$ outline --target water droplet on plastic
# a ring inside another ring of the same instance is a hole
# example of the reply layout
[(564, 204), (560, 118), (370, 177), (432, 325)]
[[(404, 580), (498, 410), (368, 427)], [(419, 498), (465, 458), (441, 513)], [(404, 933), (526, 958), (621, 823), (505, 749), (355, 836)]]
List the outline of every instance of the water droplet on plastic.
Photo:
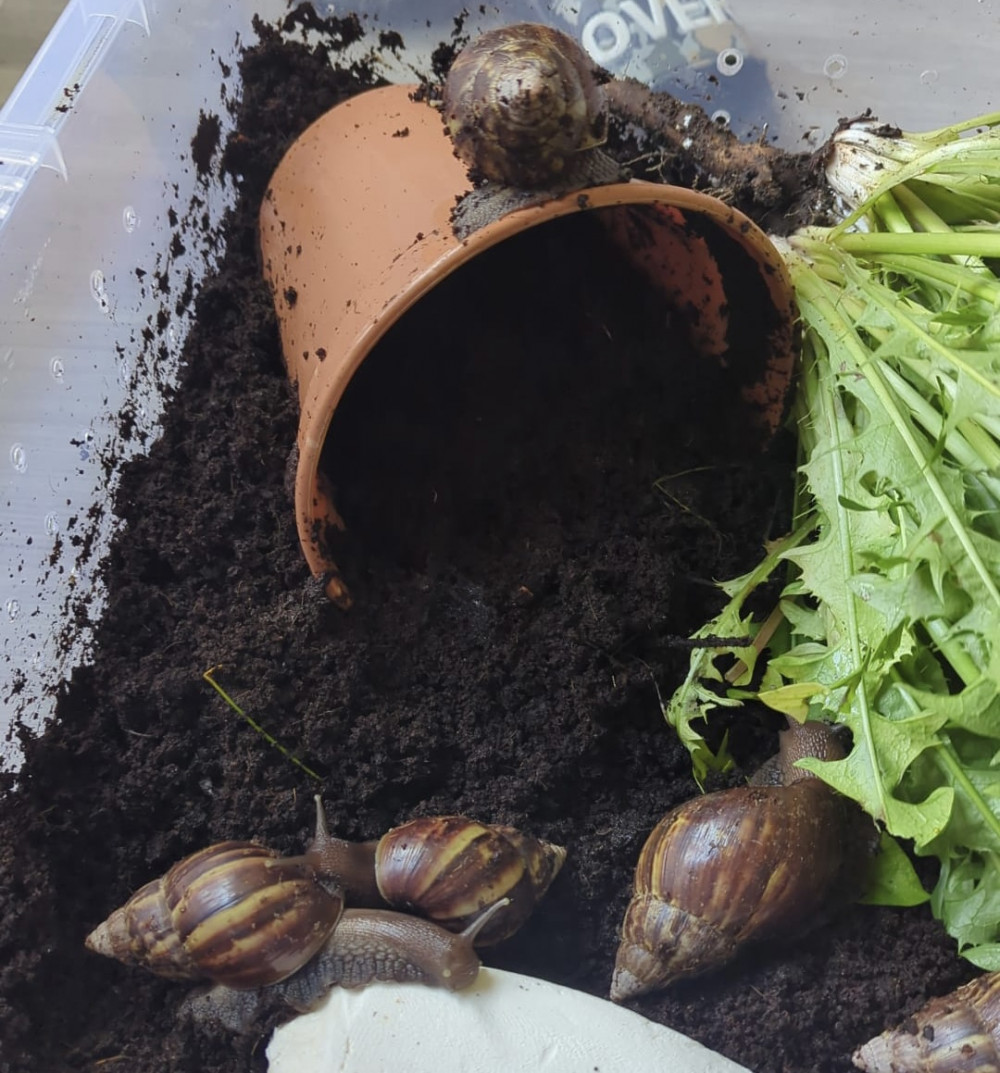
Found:
[(930, 85), (935, 83), (938, 81), (939, 75), (938, 71), (934, 69), (927, 69), (920, 74), (920, 83), (924, 85)]
[(744, 55), (739, 49), (733, 48), (727, 48), (718, 53), (716, 64), (718, 71), (725, 76), (732, 76), (737, 74), (741, 70), (744, 63)]
[(58, 515), (54, 512), (49, 512), (44, 519), (44, 527), (47, 534), (51, 536), (57, 535), (60, 530), (60, 523)]
[(92, 296), (97, 302), (106, 312), (109, 306), (105, 284), (105, 277), (103, 272), (99, 269), (95, 269), (90, 276), (90, 287)]
[(25, 473), (27, 469), (27, 461), (26, 452), (22, 444), (16, 442), (10, 449), (9, 455), (12, 466), (19, 473)]
[(65, 367), (62, 359), (58, 357), (53, 357), (50, 362), (50, 372), (54, 380), (58, 382), (62, 382), (65, 375)]
[(823, 67), (824, 74), (830, 79), (835, 80), (842, 78), (846, 71), (848, 66), (847, 58), (841, 54), (832, 54), (826, 60)]
[(133, 233), (137, 228), (139, 221), (138, 215), (133, 206), (129, 205), (123, 211), (122, 219), (124, 230), (128, 233)]
[(5, 606), (6, 613), (11, 620), (15, 619), (18, 615), (20, 611), (20, 604), (16, 599), (12, 598), (6, 601)]

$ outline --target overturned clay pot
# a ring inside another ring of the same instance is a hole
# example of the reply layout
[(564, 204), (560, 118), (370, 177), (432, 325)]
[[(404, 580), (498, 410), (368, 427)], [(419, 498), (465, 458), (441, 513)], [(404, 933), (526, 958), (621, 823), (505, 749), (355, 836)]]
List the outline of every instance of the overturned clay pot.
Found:
[(472, 228), (456, 228), (455, 206), (473, 190), (464, 165), (456, 159), (436, 108), (414, 97), (416, 86), (396, 85), (368, 91), (330, 110), (295, 141), (273, 176), (261, 209), (260, 233), (264, 272), (274, 296), (288, 376), (297, 389), (300, 407), (295, 494), (296, 523), (305, 558), (331, 600), (346, 609), (352, 598), (331, 552), (331, 540), (344, 526), (319, 463), (332, 418), (352, 376), (389, 329), (432, 288), (484, 251), (525, 230), (574, 214), (595, 218), (685, 326), (696, 354), (729, 365), (746, 405), (765, 434), (775, 431), (783, 413), (798, 348), (797, 315), (793, 292), (782, 258), (763, 232), (744, 215), (713, 197), (686, 189), (642, 181), (614, 182), (530, 202)]

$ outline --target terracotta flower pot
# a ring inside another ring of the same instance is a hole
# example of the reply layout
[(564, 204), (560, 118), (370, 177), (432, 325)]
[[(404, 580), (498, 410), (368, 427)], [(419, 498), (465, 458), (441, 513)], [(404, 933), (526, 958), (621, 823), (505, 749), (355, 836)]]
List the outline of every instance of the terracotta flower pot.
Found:
[[(273, 290), (288, 374), (298, 391), (301, 409), (295, 494), (297, 526), (304, 554), (314, 575), (324, 580), (327, 596), (346, 608), (351, 598), (329, 550), (330, 530), (344, 528), (319, 463), (333, 414), (353, 374), (392, 325), (435, 285), (485, 250), (522, 231), (570, 214), (595, 214), (669, 304), (684, 317), (695, 351), (727, 363), (736, 353), (752, 355), (753, 368), (740, 381), (747, 405), (757, 409), (762, 426), (773, 431), (781, 417), (797, 349), (796, 308), (782, 259), (762, 231), (740, 213), (715, 198), (685, 189), (640, 181), (594, 187), (513, 211), (460, 240), (453, 231), (452, 214), (458, 199), (472, 189), (464, 166), (455, 158), (436, 109), (411, 99), (414, 86), (395, 85), (366, 92), (325, 113), (292, 145), (273, 177), (261, 210), (260, 232), (265, 276)], [(749, 324), (761, 336), (748, 350), (745, 337)]]

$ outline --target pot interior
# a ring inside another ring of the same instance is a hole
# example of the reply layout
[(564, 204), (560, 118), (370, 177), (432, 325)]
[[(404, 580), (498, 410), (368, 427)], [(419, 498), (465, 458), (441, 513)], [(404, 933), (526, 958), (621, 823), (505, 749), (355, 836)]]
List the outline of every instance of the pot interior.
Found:
[[(398, 319), (360, 365), (333, 414), (321, 460), (321, 477), (347, 530), (330, 526), (320, 535), (326, 556), (339, 563), (352, 589), (362, 573), (355, 559), (388, 559), (400, 567), (419, 570), (437, 555), (461, 560), (465, 544), (490, 545), (499, 503), (517, 503), (516, 540), (530, 546), (536, 532), (605, 493), (608, 482), (629, 481), (638, 497), (676, 467), (672, 459), (693, 444), (715, 465), (761, 450), (772, 429), (770, 412), (747, 394), (766, 377), (778, 347), (788, 347), (789, 324), (771, 300), (765, 274), (746, 248), (705, 217), (686, 216), (678, 225), (685, 241), (696, 245), (702, 256), (669, 275), (653, 268), (669, 251), (654, 239), (664, 220), (659, 205), (631, 205), (575, 213), (524, 231), (486, 250), (444, 279)], [(622, 429), (621, 412), (630, 414), (630, 430)]]

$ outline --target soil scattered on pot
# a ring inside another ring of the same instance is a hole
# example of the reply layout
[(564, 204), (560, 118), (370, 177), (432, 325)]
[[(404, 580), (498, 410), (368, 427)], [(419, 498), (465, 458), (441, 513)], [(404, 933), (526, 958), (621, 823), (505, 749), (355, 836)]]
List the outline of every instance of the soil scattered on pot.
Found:
[[(373, 81), (370, 67), (340, 70), (329, 61), (357, 23), (309, 17), (321, 44), (308, 46), (266, 26), (245, 56), (239, 129), (221, 151), (222, 167), (241, 178), (222, 265), (200, 289), (181, 382), (148, 457), (128, 465), (115, 504), (125, 523), (104, 570), (109, 596), (91, 665), (76, 672), (61, 694), (57, 724), (25, 745), (27, 762), (0, 807), (0, 1070), (241, 1070), (263, 1061), (260, 1042), (198, 1037), (175, 1016), (184, 988), (86, 953), (83, 936), (133, 890), (197, 847), (226, 838), (251, 838), (292, 853), (309, 837), (312, 793), (322, 791), (332, 829), (349, 838), (370, 838), (411, 815), (457, 812), (515, 825), (569, 847), (569, 862), (530, 924), (486, 962), (606, 995), (633, 866), (644, 837), (665, 810), (696, 792), (687, 756), (660, 716), (656, 689), (671, 690), (686, 668), (685, 636), (719, 605), (713, 582), (750, 567), (762, 543), (787, 525), (792, 468), (788, 443), (746, 450), (748, 430), (723, 374), (699, 363), (642, 288), (601, 260), (581, 256), (585, 229), (554, 226), (500, 248), (428, 298), (360, 371), (338, 412), (327, 453), (338, 504), (350, 527), (337, 553), (357, 603), (346, 616), (327, 603), (304, 569), (285, 480), (298, 412), (283, 371), (271, 299), (259, 277), (254, 222), (267, 179), (292, 137), (325, 110)], [(851, 1047), (969, 975), (927, 910), (879, 910), (857, 906), (806, 940), (749, 954), (729, 970), (634, 1004), (644, 1014), (687, 1033), (760, 1073), (846, 1073)], [(241, 705), (321, 776), (317, 783), (237, 717), (200, 678), (209, 668)], [(774, 749), (774, 722), (734, 723), (731, 745), (745, 772)], [(215, 159), (218, 130), (201, 130), (199, 168)]]

